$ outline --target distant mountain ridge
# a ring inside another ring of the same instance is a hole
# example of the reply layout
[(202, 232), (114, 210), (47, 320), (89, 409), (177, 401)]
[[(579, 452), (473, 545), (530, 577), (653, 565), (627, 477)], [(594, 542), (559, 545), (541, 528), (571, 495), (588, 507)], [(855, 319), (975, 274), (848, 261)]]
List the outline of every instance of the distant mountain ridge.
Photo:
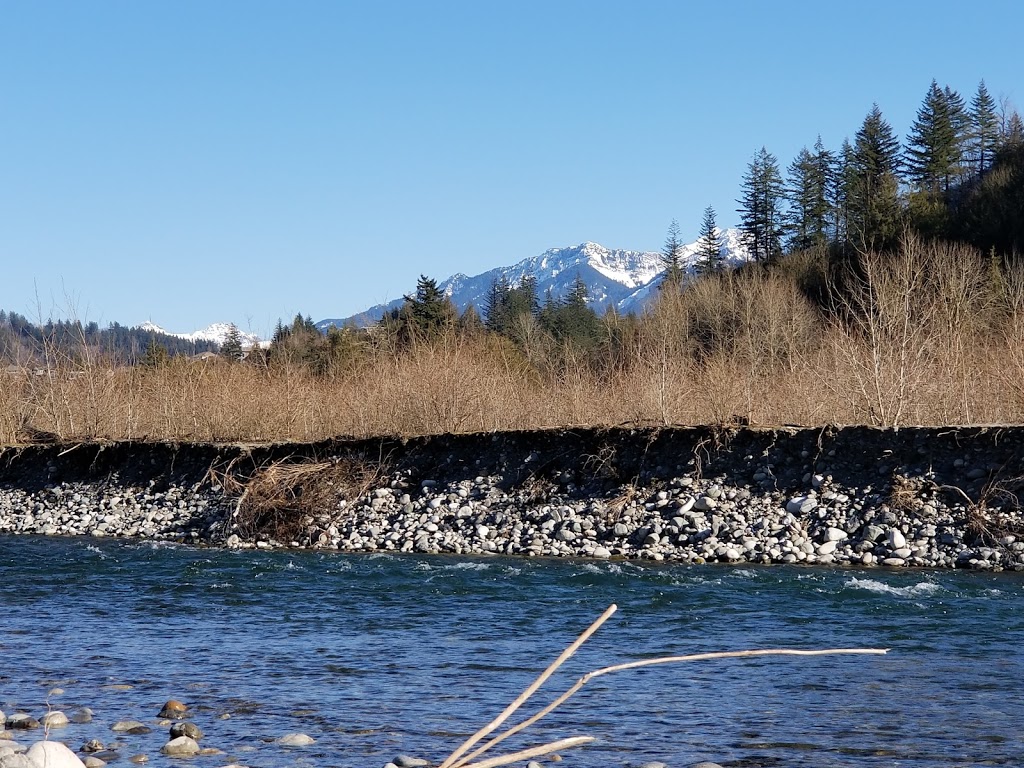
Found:
[[(576, 246), (551, 249), (507, 267), (498, 267), (472, 277), (457, 273), (438, 284), (461, 313), (471, 304), (483, 315), (487, 296), (493, 283), (505, 277), (513, 287), (518, 286), (527, 274), (536, 277), (538, 297), (542, 303), (549, 290), (557, 298), (565, 297), (578, 275), (588, 287), (588, 304), (601, 314), (611, 305), (620, 313), (639, 312), (655, 294), (658, 278), (664, 272), (660, 252), (644, 252), (607, 248), (591, 241)], [(379, 304), (346, 318), (327, 318), (315, 324), (322, 330), (351, 323), (364, 327), (375, 323), (392, 310), (401, 306), (404, 300), (400, 298), (384, 304)], [(729, 228), (718, 233), (722, 243), (721, 254), (726, 264), (734, 266), (750, 259), (738, 230)], [(682, 246), (681, 256), (688, 273), (692, 274), (697, 257), (697, 242)]]
[[(175, 333), (168, 331), (147, 320), (138, 327), (142, 330), (174, 337), (190, 341), (208, 341), (220, 345), (224, 343), (231, 327), (231, 323), (214, 323), (204, 329), (188, 333)], [(258, 335), (244, 332), (239, 329), (243, 348), (250, 348), (256, 344), (262, 342)]]

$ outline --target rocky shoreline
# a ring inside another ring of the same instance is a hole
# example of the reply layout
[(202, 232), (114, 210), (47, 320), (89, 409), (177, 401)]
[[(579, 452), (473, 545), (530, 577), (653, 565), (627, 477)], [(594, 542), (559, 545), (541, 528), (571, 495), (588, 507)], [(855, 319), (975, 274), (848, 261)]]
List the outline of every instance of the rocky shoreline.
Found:
[(10, 448), (0, 451), (0, 534), (127, 537), (239, 548), (309, 547), (350, 552), (396, 552), (641, 559), (697, 563), (796, 563), (857, 566), (1024, 569), (1024, 517), (1016, 496), (1024, 484), (1024, 429), (1012, 427), (883, 430), (833, 427), (820, 429), (723, 429), (578, 430), (334, 441), (307, 445), (230, 446), (128, 443)]

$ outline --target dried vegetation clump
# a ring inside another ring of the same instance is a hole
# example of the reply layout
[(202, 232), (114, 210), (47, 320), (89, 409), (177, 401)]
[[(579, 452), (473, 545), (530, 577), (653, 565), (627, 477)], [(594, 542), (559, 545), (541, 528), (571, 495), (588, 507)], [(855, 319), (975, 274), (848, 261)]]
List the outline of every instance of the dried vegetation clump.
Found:
[[(344, 513), (345, 502), (363, 497), (379, 484), (384, 473), (383, 464), (360, 457), (341, 457), (323, 461), (307, 460), (294, 461), (284, 460), (274, 461), (243, 474), (239, 469), (237, 459), (222, 471), (211, 470), (212, 480), (222, 486), (225, 492), (236, 499), (233, 517), (238, 535), (245, 540), (255, 540), (259, 535), (283, 542), (297, 541), (308, 543), (316, 527), (334, 524)], [(325, 515), (333, 515), (333, 520), (324, 520)]]

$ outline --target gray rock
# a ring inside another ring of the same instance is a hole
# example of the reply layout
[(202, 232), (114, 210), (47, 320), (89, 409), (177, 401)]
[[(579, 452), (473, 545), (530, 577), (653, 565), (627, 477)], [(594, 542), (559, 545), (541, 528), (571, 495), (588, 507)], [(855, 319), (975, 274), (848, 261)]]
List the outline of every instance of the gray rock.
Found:
[(837, 542), (847, 538), (847, 532), (839, 528), (829, 527), (826, 532), (825, 538), (827, 542)]
[(713, 498), (706, 496), (702, 496), (696, 500), (693, 505), (693, 509), (700, 511), (709, 511), (718, 507), (718, 501)]
[(93, 717), (93, 711), (87, 707), (82, 707), (73, 712), (69, 719), (72, 723), (81, 724), (85, 724), (91, 722)]
[(85, 768), (104, 768), (107, 764), (105, 761), (93, 755), (87, 755), (83, 761)]
[(200, 748), (194, 740), (186, 736), (180, 736), (168, 742), (161, 748), (161, 752), (170, 756), (192, 756), (199, 753)]
[(717, 763), (704, 761), (693, 765), (688, 768), (724, 768)]
[(791, 514), (805, 514), (813, 510), (818, 506), (818, 502), (816, 498), (809, 496), (799, 496), (789, 500), (786, 505), (786, 511)]
[(885, 531), (881, 526), (871, 524), (865, 527), (862, 538), (866, 541), (877, 542), (885, 535)]
[(14, 713), (7, 718), (6, 724), (8, 729), (26, 730), (40, 728), (40, 722), (26, 713)]
[(147, 728), (144, 724), (136, 720), (122, 720), (114, 723), (111, 727), (112, 731), (121, 733), (133, 731), (133, 729), (140, 728)]
[(889, 530), (888, 537), (888, 543), (890, 548), (894, 550), (905, 548), (907, 543), (905, 537), (902, 532), (894, 528)]
[(399, 768), (423, 768), (431, 765), (430, 761), (406, 755), (398, 755), (392, 762)]
[(28, 758), (26, 754), (12, 752), (8, 754), (0, 755), (0, 768), (40, 768), (32, 760)]
[(69, 725), (69, 720), (65, 713), (59, 710), (55, 710), (46, 713), (40, 720), (41, 724), (45, 727), (51, 728), (58, 727), (63, 727)]
[(96, 739), (90, 739), (79, 748), (79, 751), (86, 754), (93, 754), (101, 751), (105, 748), (103, 743)]
[(292, 733), (279, 738), (276, 743), (286, 746), (297, 747), (302, 747), (314, 744), (315, 740), (306, 734), (300, 733)]
[(52, 741), (40, 741), (32, 745), (26, 754), (29, 760), (39, 768), (84, 768), (82, 761), (63, 743)]
[(176, 738), (182, 736), (186, 736), (198, 742), (203, 738), (204, 734), (202, 730), (192, 722), (185, 721), (174, 723), (170, 729), (170, 734), (171, 738)]

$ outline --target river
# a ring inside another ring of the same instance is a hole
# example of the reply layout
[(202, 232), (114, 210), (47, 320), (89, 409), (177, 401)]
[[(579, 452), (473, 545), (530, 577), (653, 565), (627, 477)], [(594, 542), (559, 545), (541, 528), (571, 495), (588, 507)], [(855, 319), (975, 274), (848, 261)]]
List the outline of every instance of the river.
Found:
[[(756, 648), (883, 647), (889, 655), (724, 660), (659, 666), (600, 677), (509, 747), (518, 748), (573, 735), (594, 735), (595, 743), (563, 754), (565, 766), (634, 766), (653, 759), (678, 768), (706, 759), (737, 768), (824, 766), (1018, 766), (1024, 763), (1024, 573), (666, 565), (650, 563), (214, 550), (99, 539), (2, 536), (0, 542), (0, 706), (9, 716), (18, 707), (38, 717), (50, 708), (92, 707), (96, 720), (50, 733), (75, 749), (91, 737), (110, 744), (112, 722), (133, 717), (155, 728), (152, 734), (118, 737), (121, 755), (146, 753), (152, 766), (182, 765), (158, 753), (167, 736), (155, 716), (167, 698), (184, 700), (206, 735), (200, 745), (220, 748), (224, 756), (195, 758), (200, 766), (381, 766), (400, 753), (438, 761), (499, 711), (612, 602), (620, 609), (536, 696), (538, 707), (590, 669), (655, 656)], [(272, 741), (295, 731), (309, 734), (317, 743), (298, 750)]]

